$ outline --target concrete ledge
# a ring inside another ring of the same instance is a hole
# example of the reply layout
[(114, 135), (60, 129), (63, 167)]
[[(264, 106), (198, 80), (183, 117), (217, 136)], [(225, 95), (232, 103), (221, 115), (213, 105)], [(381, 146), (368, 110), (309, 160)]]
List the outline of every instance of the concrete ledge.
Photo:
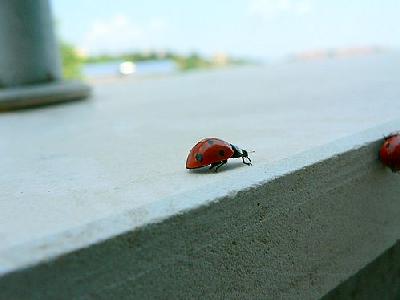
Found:
[[(234, 184), (227, 195), (223, 189), (211, 186), (214, 201), (202, 202), (204, 206), (186, 211), (184, 207), (193, 207), (197, 193), (187, 194), (186, 199), (164, 200), (162, 223), (138, 222), (137, 215), (131, 213), (131, 230), (117, 236), (110, 235), (104, 241), (28, 268), (12, 270), (11, 265), (0, 279), (0, 298), (28, 298), (32, 299), (86, 297), (144, 298), (148, 297), (179, 298), (203, 297), (291, 298), (314, 299), (321, 297), (363, 268), (395, 244), (400, 235), (400, 202), (398, 198), (400, 191), (400, 176), (393, 174), (379, 163), (377, 153), (382, 140), (379, 136), (395, 128), (396, 122), (302, 154), (274, 165), (248, 171), (246, 179), (235, 185), (232, 178), (224, 179)], [(94, 235), (112, 225), (121, 232), (129, 217), (120, 215), (115, 220), (90, 225)], [(41, 246), (57, 244), (67, 250), (70, 243), (79, 240), (79, 230)], [(16, 249), (3, 251), (2, 256), (14, 262), (23, 254)], [(186, 212), (166, 219), (165, 208), (168, 204), (174, 206), (173, 210)], [(87, 242), (90, 228), (80, 230)], [(155, 211), (150, 219), (157, 220), (156, 204), (148, 211)]]
[(82, 99), (88, 97), (91, 91), (90, 87), (80, 82), (70, 81), (63, 81), (61, 82), (57, 82), (22, 86), (13, 88), (0, 89), (0, 111), (6, 111), (52, 104), (76, 100)]
[[(384, 136), (400, 128), (400, 120), (380, 125), (399, 116), (399, 79), (394, 57), (379, 56), (362, 59), (287, 64), (277, 66), (244, 68), (206, 72), (146, 81), (127, 80), (96, 85), (94, 100), (42, 110), (28, 110), (2, 114), (0, 120), (1, 173), (2, 191), (0, 198), (0, 298), (38, 298), (132, 296), (227, 296), (307, 298), (318, 298), (363, 268), (395, 243), (398, 236), (398, 176), (383, 168), (377, 160), (377, 149)], [(253, 155), (254, 166), (250, 168), (234, 161), (217, 174), (202, 171), (189, 173), (184, 168), (184, 159), (196, 138), (205, 136), (217, 136), (257, 151)], [(199, 112), (197, 102), (216, 109), (206, 114)], [(232, 103), (242, 103), (245, 98), (247, 104), (240, 108)]]

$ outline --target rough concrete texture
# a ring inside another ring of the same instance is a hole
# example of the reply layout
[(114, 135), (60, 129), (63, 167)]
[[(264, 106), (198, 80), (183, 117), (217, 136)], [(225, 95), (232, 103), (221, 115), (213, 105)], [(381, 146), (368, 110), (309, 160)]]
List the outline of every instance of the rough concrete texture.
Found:
[[(367, 134), (335, 142), (339, 139), (397, 118), (400, 114), (400, 72), (398, 56), (378, 55), (351, 59), (305, 62), (227, 69), (210, 72), (200, 72), (150, 80), (128, 78), (96, 85), (93, 100), (60, 106), (0, 114), (0, 184), (0, 275), (89, 245), (133, 229), (209, 203), (219, 198), (264, 182), (377, 139), (400, 127), (400, 122), (380, 127)], [(216, 136), (256, 152), (252, 154), (254, 165), (250, 169), (239, 162), (230, 162), (216, 174), (203, 171), (189, 173), (185, 169), (185, 160), (189, 150), (197, 141), (206, 136)], [(312, 150), (300, 157), (294, 155), (334, 141), (323, 150)]]
[(346, 152), (289, 174), (221, 199), (211, 204), (145, 227), (124, 234), (88, 248), (77, 251), (32, 268), (9, 274), (0, 279), (1, 299), (41, 299), (54, 298), (139, 299), (156, 298), (179, 299), (190, 298), (317, 299), (324, 295), (393, 246), (400, 235), (400, 183), (400, 176), (391, 172), (378, 162), (377, 153), (382, 140)]
[(400, 299), (400, 240), (398, 240), (396, 244), (384, 252), (382, 255), (372, 262), (366, 267), (341, 284), (336, 288), (324, 296), (322, 300), (347, 299), (359, 300), (370, 299)]

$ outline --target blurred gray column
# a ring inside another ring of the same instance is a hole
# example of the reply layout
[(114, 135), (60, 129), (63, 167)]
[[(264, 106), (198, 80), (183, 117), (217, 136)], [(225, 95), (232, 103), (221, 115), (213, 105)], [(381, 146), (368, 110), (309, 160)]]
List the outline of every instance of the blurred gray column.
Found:
[(0, 110), (6, 110), (79, 99), (89, 96), (90, 88), (83, 83), (62, 81), (62, 74), (59, 49), (54, 32), (50, 5), (48, 0), (0, 0)]

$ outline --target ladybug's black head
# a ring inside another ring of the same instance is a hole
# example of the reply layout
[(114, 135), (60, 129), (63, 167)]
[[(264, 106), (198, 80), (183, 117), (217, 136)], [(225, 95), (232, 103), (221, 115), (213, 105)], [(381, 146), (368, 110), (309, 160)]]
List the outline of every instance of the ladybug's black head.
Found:
[(232, 158), (239, 158), (241, 157), (243, 161), (243, 163), (247, 165), (251, 165), (251, 160), (248, 156), (248, 151), (240, 149), (240, 148), (236, 146), (231, 144), (232, 148), (234, 152), (232, 156)]

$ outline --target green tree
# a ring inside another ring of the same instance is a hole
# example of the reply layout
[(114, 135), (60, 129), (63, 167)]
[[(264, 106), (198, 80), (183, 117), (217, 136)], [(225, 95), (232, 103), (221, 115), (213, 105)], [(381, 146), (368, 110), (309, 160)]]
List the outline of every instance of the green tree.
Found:
[(62, 42), (61, 45), (61, 51), (63, 71), (64, 78), (69, 79), (78, 79), (82, 77), (82, 70), (83, 58), (78, 55), (74, 47), (68, 43)]

